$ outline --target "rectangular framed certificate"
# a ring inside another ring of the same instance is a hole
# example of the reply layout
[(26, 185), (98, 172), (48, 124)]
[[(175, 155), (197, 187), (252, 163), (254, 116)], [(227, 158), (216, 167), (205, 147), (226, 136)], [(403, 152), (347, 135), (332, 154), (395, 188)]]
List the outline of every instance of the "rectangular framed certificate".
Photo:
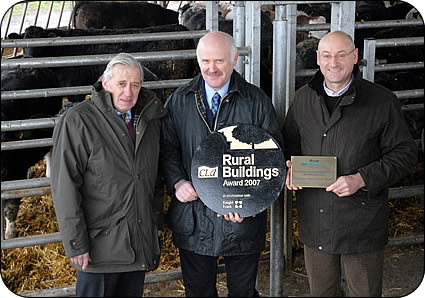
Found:
[(292, 167), (291, 184), (295, 186), (306, 188), (325, 188), (332, 184), (332, 183), (336, 181), (336, 157), (330, 156), (291, 156)]

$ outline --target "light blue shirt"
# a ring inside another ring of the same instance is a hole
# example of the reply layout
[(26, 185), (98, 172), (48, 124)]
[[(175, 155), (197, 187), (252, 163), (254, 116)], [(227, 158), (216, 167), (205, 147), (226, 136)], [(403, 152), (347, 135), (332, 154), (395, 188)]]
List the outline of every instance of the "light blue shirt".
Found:
[(230, 79), (220, 90), (216, 91), (212, 88), (205, 82), (205, 88), (207, 99), (208, 104), (210, 109), (211, 109), (212, 103), (212, 98), (216, 92), (220, 94), (221, 98), (225, 98), (224, 97), (228, 92), (230, 81)]
[(131, 115), (131, 110), (128, 111), (123, 113), (116, 110), (115, 109), (117, 116), (121, 118), (121, 115), (125, 113), (125, 121), (127, 125), (131, 120), (132, 114)]
[(326, 87), (325, 82), (324, 80), (323, 85), (325, 91), (328, 96), (333, 97), (338, 97), (345, 93), (349, 88), (350, 87), (352, 82), (352, 77), (350, 81), (343, 89), (342, 89), (336, 92), (333, 91)]

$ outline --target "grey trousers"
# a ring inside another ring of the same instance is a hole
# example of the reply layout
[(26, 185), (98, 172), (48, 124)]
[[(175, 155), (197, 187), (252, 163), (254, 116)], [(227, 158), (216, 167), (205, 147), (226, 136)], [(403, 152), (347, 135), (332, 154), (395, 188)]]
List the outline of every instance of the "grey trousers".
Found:
[(343, 269), (345, 276), (347, 291), (346, 296), (355, 297), (382, 297), (382, 291), (383, 266), (384, 258), (384, 249), (376, 251), (358, 254), (340, 255), (342, 254), (328, 254), (321, 252), (317, 249), (304, 245), (304, 254), (305, 262), (310, 288), (310, 295), (313, 297), (332, 297), (341, 296), (340, 290), (341, 282), (341, 274)]

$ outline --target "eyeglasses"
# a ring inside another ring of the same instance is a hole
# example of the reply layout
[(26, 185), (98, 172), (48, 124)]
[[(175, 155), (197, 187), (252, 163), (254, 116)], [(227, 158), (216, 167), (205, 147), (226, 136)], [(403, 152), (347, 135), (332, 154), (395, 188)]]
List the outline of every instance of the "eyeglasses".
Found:
[(339, 61), (345, 60), (346, 57), (352, 53), (356, 49), (354, 48), (349, 52), (344, 52), (346, 51), (339, 52), (335, 55), (332, 55), (329, 53), (328, 52), (322, 53), (319, 52), (320, 57), (324, 62), (328, 62), (331, 61), (332, 57), (335, 57), (336, 60)]

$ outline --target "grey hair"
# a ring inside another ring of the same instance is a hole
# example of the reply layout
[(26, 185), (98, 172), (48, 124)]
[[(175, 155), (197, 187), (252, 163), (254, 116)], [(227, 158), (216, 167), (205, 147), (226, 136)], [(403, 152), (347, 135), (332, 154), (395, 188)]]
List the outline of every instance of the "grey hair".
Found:
[(112, 79), (112, 74), (113, 66), (117, 64), (128, 65), (126, 66), (134, 67), (138, 67), (140, 71), (141, 77), (141, 81), (143, 81), (144, 77), (144, 73), (143, 68), (139, 61), (133, 56), (131, 54), (125, 53), (119, 53), (119, 54), (112, 58), (110, 62), (107, 65), (105, 70), (104, 70), (102, 79), (108, 81)]
[(231, 53), (230, 51), (231, 59), (231, 63), (235, 62), (234, 61), (237, 50), (237, 47), (235, 41), (233, 37), (227, 33), (220, 31), (213, 31), (215, 32), (210, 32), (205, 35), (199, 40), (198, 45), (196, 49), (196, 56), (199, 57), (199, 52), (200, 44), (206, 36), (213, 34), (218, 35), (224, 36), (229, 45), (230, 43), (230, 47)]

